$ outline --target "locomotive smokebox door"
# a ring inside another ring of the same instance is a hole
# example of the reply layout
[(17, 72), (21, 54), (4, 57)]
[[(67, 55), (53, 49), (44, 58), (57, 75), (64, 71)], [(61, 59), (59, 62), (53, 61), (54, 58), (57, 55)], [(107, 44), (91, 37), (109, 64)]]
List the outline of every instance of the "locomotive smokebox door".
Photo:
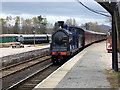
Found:
[(64, 21), (58, 21), (59, 27), (61, 26), (62, 29), (64, 25)]

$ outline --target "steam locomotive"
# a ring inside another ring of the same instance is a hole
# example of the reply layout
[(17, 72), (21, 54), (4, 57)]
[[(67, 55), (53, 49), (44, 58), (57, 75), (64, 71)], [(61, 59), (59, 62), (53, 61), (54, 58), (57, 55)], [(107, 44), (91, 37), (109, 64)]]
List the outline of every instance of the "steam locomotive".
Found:
[(64, 27), (64, 22), (62, 21), (57, 22), (59, 23), (59, 27), (57, 31), (52, 34), (52, 41), (50, 46), (50, 50), (52, 59), (52, 61), (54, 64), (57, 63), (61, 63), (65, 61), (67, 57), (69, 57), (76, 53), (77, 52), (82, 48), (83, 48), (88, 45), (94, 43), (94, 42), (106, 39), (107, 36), (106, 33), (104, 33), (94, 32), (89, 30), (85, 30), (79, 27)]

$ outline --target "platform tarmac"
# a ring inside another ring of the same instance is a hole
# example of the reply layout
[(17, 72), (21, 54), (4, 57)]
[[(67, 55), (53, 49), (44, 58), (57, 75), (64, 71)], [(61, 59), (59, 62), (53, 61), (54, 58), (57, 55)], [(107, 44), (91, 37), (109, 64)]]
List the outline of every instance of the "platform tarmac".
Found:
[(24, 45), (24, 48), (11, 48), (13, 47), (5, 48), (0, 48), (0, 58), (3, 57), (16, 54), (22, 53), (35, 50), (46, 48), (49, 48), (51, 46), (49, 44), (41, 45), (43, 44), (39, 45), (36, 45), (35, 47), (32, 45)]
[(111, 69), (112, 67), (112, 53), (107, 53), (105, 41), (99, 43), (95, 43), (90, 46), (86, 48), (71, 59), (64, 64), (54, 72), (50, 75), (47, 78), (37, 85), (34, 89), (47, 88), (111, 88), (110, 84), (107, 80), (107, 75), (104, 73), (106, 69)]

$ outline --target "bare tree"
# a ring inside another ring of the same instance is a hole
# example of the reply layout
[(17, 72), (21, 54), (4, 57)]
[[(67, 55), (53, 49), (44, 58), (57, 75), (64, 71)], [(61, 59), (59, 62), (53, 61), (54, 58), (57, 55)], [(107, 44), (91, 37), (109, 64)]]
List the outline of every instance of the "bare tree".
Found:
[(5, 19), (1, 18), (0, 20), (2, 28), (1, 27), (2, 31), (1, 29), (2, 33), (3, 34), (7, 33), (7, 27)]
[[(6, 19), (0, 18), (1, 28), (0, 28), (3, 34), (32, 34), (33, 32), (33, 26), (35, 31), (36, 30), (37, 35), (38, 34), (42, 33), (40, 34), (47, 33), (46, 31), (47, 29), (47, 18), (43, 18), (41, 15), (37, 17), (33, 17), (32, 19), (26, 18), (28, 19), (21, 18), (18, 16), (17, 16), (14, 18), (10, 17), (12, 16), (7, 16)], [(12, 23), (15, 22), (14, 24)]]

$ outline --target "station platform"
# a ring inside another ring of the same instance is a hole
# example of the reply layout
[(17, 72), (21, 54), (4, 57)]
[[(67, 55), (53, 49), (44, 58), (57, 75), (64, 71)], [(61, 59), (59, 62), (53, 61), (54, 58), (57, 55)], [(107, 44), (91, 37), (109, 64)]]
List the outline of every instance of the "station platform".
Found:
[(46, 45), (36, 45), (35, 47), (32, 45), (33, 46), (29, 45), (24, 45), (24, 48), (11, 48), (13, 47), (5, 48), (0, 48), (0, 58), (3, 57), (16, 54), (22, 53), (35, 50), (39, 49), (48, 48), (51, 46), (48, 44), (44, 44)]
[(105, 41), (99, 43), (95, 43), (90, 46), (86, 48), (75, 56), (68, 61), (55, 71), (44, 80), (36, 86), (33, 90), (41, 89), (46, 88), (111, 88), (110, 84), (107, 80), (107, 75), (104, 73), (106, 69), (111, 69), (112, 67), (112, 53), (107, 53)]
[(24, 45), (24, 48), (13, 48), (11, 47), (7, 48), (9, 47), (5, 48), (0, 48), (0, 65), (1, 67), (5, 67), (11, 65), (21, 62), (23, 62), (27, 60), (34, 59), (44, 56), (49, 54), (49, 49), (45, 50), (42, 49), (48, 48), (51, 46), (48, 44), (41, 44), (39, 45), (35, 45), (35, 48), (34, 45)]

